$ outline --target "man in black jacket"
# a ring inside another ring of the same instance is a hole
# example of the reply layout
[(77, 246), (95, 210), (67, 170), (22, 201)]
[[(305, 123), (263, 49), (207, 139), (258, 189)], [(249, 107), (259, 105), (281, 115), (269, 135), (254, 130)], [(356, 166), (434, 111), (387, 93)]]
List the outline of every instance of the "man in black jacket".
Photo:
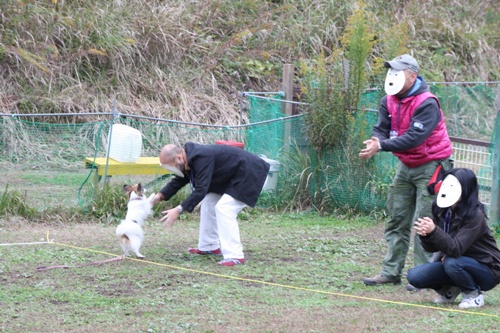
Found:
[(255, 205), (269, 173), (270, 165), (261, 158), (240, 148), (226, 145), (202, 145), (189, 142), (183, 147), (171, 144), (163, 147), (160, 154), (160, 163), (164, 167), (177, 175), (155, 195), (154, 204), (162, 200), (168, 200), (187, 184), (191, 183), (192, 193), (179, 206), (161, 213), (165, 215), (160, 221), (165, 222), (165, 226), (172, 225), (183, 211), (191, 212), (201, 201), (199, 239), (198, 248), (189, 248), (189, 252), (195, 254), (203, 254), (223, 255), (223, 260), (217, 263), (223, 266), (232, 266), (245, 263), (237, 219), (238, 213), (245, 207)]

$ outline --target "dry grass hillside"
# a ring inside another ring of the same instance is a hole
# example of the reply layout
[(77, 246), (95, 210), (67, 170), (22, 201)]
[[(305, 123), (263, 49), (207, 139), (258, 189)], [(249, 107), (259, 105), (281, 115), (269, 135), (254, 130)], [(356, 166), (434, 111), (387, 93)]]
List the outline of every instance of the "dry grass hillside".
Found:
[(372, 19), (371, 24), (377, 42), (373, 48), (371, 61), (386, 57), (402, 45), (420, 61), (423, 75), (430, 81), (500, 81), (500, 42), (498, 31), (500, 12), (497, 0), (462, 1), (458, 0), (415, 1), (411, 0), (365, 0), (364, 4), (348, 0), (327, 1), (307, 0), (218, 0), (214, 1), (142, 0), (0, 0), (0, 113), (58, 113), (109, 112), (114, 98), (120, 112), (204, 123), (233, 124), (238, 120), (239, 92), (251, 90), (266, 91), (279, 89), (283, 63), (291, 63), (297, 66), (302, 60), (314, 58), (323, 52), (327, 57), (338, 46), (348, 19), (361, 5)]

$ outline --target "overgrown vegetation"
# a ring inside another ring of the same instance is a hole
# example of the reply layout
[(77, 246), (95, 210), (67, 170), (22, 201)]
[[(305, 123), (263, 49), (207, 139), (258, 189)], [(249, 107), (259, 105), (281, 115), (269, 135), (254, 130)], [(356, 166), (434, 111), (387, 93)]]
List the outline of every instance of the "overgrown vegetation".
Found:
[(29, 219), (34, 217), (38, 215), (38, 209), (31, 207), (26, 203), (26, 199), (27, 193), (23, 194), (15, 190), (9, 192), (8, 184), (1, 195), (0, 200), (0, 218), (4, 216), (21, 216)]
[(309, 137), (314, 148), (319, 151), (330, 148), (334, 148), (346, 143), (354, 121), (354, 113), (357, 109), (361, 94), (368, 86), (371, 72), (370, 66), (378, 69), (376, 65), (371, 64), (370, 60), (374, 44), (374, 34), (372, 30), (373, 20), (364, 10), (363, 2), (359, 1), (361, 8), (355, 11), (349, 19), (345, 32), (340, 38), (342, 46), (329, 52), (330, 56), (326, 58), (324, 53), (320, 54), (318, 58), (313, 59), (313, 63), (303, 62), (299, 72), (303, 76), (301, 92), (310, 105), (307, 120)]
[[(339, 49), (341, 36), (345, 36), (349, 17), (361, 7), (351, 0), (328, 1), (296, 0), (266, 1), (152, 1), (132, 0), (128, 1), (7, 0), (0, 2), (0, 111), (4, 113), (109, 112), (114, 97), (121, 112), (188, 121), (227, 124), (235, 124), (238, 118), (238, 91), (274, 91), (280, 87), (281, 71), (283, 63), (295, 64), (317, 58), (321, 53), (327, 59), (335, 55), (333, 50)], [(453, 0), (422, 2), (395, 0), (366, 0), (363, 11), (375, 20), (371, 26), (376, 40), (369, 63), (392, 56), (396, 48), (391, 44), (401, 36), (407, 39), (404, 44), (421, 62), (423, 75), (430, 81), (498, 81), (500, 77), (499, 39), (496, 32), (500, 14), (496, 0), (468, 2)]]
[[(358, 1), (359, 7), (348, 20), (344, 34), (340, 36), (341, 46), (332, 50), (327, 58), (324, 53), (310, 61), (301, 63), (300, 72), (302, 78), (301, 95), (309, 104), (306, 119), (308, 134), (313, 151), (309, 152), (311, 167), (305, 169), (314, 169), (309, 176), (310, 180), (309, 189), (312, 193), (311, 200), (319, 211), (330, 211), (335, 207), (340, 207), (348, 201), (352, 204), (351, 208), (369, 210), (372, 202), (364, 193), (360, 196), (361, 189), (369, 187), (367, 192), (382, 197), (387, 191), (380, 192), (381, 187), (374, 193), (374, 181), (385, 177), (378, 175), (375, 168), (366, 168), (366, 166), (375, 164), (371, 160), (365, 163), (359, 159), (359, 148), (370, 134), (365, 117), (359, 114), (361, 95), (370, 84), (379, 79), (377, 74), (381, 73), (382, 61), (374, 55), (375, 37), (374, 17), (365, 10), (364, 2)], [(393, 56), (407, 52), (404, 45), (406, 34), (402, 33), (393, 37), (390, 46)], [(357, 198), (360, 200), (350, 200), (346, 198)]]
[[(293, 210), (334, 207), (350, 202), (364, 206), (370, 212), (376, 205), (371, 200), (376, 194), (385, 199), (387, 177), (371, 171), (371, 164), (380, 163), (376, 158), (363, 164), (358, 157), (360, 142), (368, 137), (371, 130), (365, 121), (351, 113), (358, 106), (366, 106), (366, 100), (358, 101), (361, 91), (370, 86), (382, 86), (382, 60), (404, 52), (413, 52), (420, 62), (423, 76), (429, 80), (497, 80), (499, 76), (495, 48), (498, 43), (490, 28), (500, 14), (492, 1), (481, 0), (474, 6), (454, 0), (444, 0), (419, 5), (401, 0), (383, 1), (378, 0), (322, 2), (306, 0), (280, 1), (137, 1), (0, 1), (0, 73), (0, 109), (4, 113), (109, 111), (112, 99), (116, 97), (119, 111), (138, 115), (231, 125), (250, 116), (239, 112), (239, 90), (276, 91), (280, 86), (282, 63), (296, 64), (296, 83), (308, 88), (300, 95), (314, 106), (308, 136), (300, 127), (300, 144), (288, 151), (277, 139), (267, 149), (284, 160), (279, 196), (266, 196), (262, 202), (268, 207), (286, 207)], [(40, 171), (50, 167), (56, 174), (70, 169), (80, 171), (82, 158), (103, 155), (106, 142), (105, 124), (88, 122), (92, 117), (45, 117), (44, 121), (55, 124), (25, 122), (5, 117), (0, 128), (0, 139), (3, 147), (2, 168), (11, 169), (9, 163)], [(472, 88), (453, 94), (443, 89), (446, 100), (447, 123), (453, 125), (453, 135), (487, 139), (491, 129), (491, 114), (482, 117), (491, 89), (475, 94)], [(155, 156), (163, 143), (189, 140), (210, 143), (227, 135), (230, 131), (199, 131), (173, 126), (162, 126), (151, 123), (134, 125), (144, 134), (145, 154)], [(93, 204), (95, 216), (105, 219), (118, 219), (124, 207), (112, 201), (116, 194), (102, 196), (102, 208)], [(457, 41), (437, 51), (432, 47), (469, 38), (481, 44), (473, 52), (473, 61), (453, 48), (461, 47)], [(265, 131), (283, 131), (284, 127), (270, 126), (258, 131), (248, 130), (258, 149), (258, 142), (269, 141)], [(29, 175), (8, 180), (22, 187), (37, 180)], [(469, 20), (468, 13), (484, 12), (484, 21)], [(312, 154), (308, 151), (310, 138), (317, 150)], [(464, 31), (465, 26), (471, 33), (456, 37), (454, 33)], [(459, 73), (455, 71), (457, 62), (466, 64)], [(379, 99), (374, 92), (370, 97), (372, 105)], [(455, 111), (458, 105), (466, 105), (465, 110)], [(58, 125), (69, 121), (68, 127)], [(439, 33), (429, 33), (439, 27)]]

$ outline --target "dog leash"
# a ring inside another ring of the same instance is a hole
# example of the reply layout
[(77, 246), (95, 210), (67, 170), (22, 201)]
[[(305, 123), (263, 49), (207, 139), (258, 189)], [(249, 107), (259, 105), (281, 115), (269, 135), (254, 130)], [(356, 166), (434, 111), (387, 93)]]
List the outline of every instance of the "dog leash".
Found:
[(93, 265), (99, 265), (105, 263), (122, 260), (124, 260), (120, 257), (117, 257), (108, 259), (105, 260), (92, 262), (84, 264), (73, 266), (62, 265), (48, 266), (43, 266), (36, 268), (36, 271), (44, 271), (57, 268), (61, 268), (65, 269), (72, 268), (76, 268), (88, 266)]

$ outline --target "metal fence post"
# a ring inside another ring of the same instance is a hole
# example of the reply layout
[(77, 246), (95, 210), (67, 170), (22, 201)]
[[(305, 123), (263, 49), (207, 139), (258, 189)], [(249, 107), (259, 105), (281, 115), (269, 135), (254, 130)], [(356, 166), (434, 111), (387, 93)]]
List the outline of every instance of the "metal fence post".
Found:
[(108, 134), (108, 139), (106, 151), (106, 162), (104, 174), (103, 179), (103, 184), (106, 185), (108, 179), (107, 172), (108, 174), (109, 157), (110, 147), (111, 149), (112, 130), (114, 122), (117, 117), (116, 102), (116, 96), (113, 101), (113, 103), (112, 118), (110, 122), (110, 126)]
[[(294, 64), (283, 64), (283, 76), (282, 89), (285, 93), (285, 100), (288, 101), (293, 102), (293, 93), (294, 71)], [(289, 152), (290, 142), (291, 125), (289, 122), (285, 122), (284, 133), (284, 152)], [(284, 103), (284, 114), (287, 116), (291, 116), (293, 107), (292, 103)]]
[(490, 223), (494, 225), (500, 224), (500, 157), (500, 92), (500, 85), (497, 92), (496, 103), (497, 114), (496, 116), (495, 127), (496, 133), (493, 134), (494, 139), (493, 143), (494, 145), (494, 149), (492, 153), (492, 187), (490, 207)]

